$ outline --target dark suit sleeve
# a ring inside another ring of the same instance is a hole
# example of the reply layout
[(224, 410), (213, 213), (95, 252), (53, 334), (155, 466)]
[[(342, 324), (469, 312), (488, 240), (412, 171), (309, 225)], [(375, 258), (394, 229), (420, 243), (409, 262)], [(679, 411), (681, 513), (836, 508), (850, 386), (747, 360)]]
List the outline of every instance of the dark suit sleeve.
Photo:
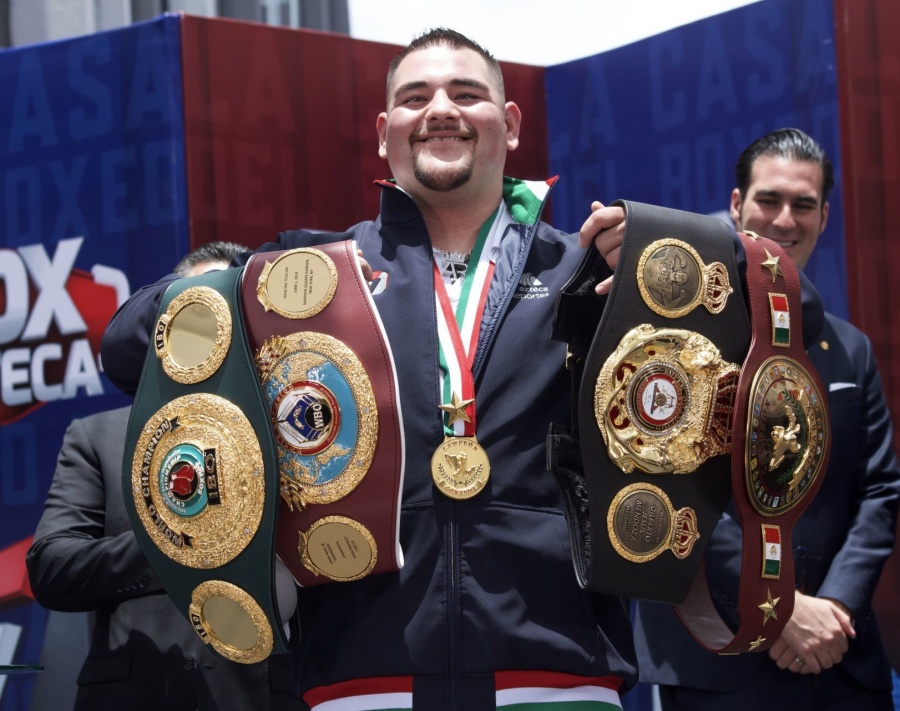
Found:
[[(893, 430), (870, 340), (857, 332), (854, 349), (849, 356), (860, 372), (858, 383), (864, 397), (862, 409), (863, 421), (860, 425), (862, 440), (855, 473), (857, 497), (855, 516), (842, 546), (834, 558), (817, 596), (837, 599), (850, 607), (858, 624), (864, 622), (883, 566), (893, 549), (895, 538), (895, 524), (900, 496), (900, 468), (892, 446)], [(838, 476), (849, 472), (829, 471), (829, 475)], [(842, 442), (834, 441), (832, 447), (840, 447)]]
[(145, 286), (130, 296), (128, 300), (120, 306), (109, 322), (103, 336), (101, 344), (101, 359), (105, 373), (113, 384), (127, 394), (133, 395), (136, 391), (149, 345), (151, 334), (160, 303), (167, 287), (179, 277), (174, 273), (152, 284)]
[(824, 311), (820, 297), (815, 287), (802, 271), (798, 271), (801, 287), (802, 326), (804, 343), (807, 350), (812, 346), (823, 331), (825, 320)]
[[(131, 530), (114, 536), (105, 535), (107, 510), (115, 505), (108, 501), (99, 456), (93, 444), (103, 437), (117, 437), (117, 432), (97, 431), (96, 420), (87, 420), (92, 431), (86, 429), (85, 420), (74, 420), (67, 429), (45, 508), (26, 559), (30, 583), (36, 599), (45, 608), (64, 611), (85, 611), (114, 605), (130, 598), (142, 596), (161, 589)], [(117, 465), (112, 476), (119, 478)], [(121, 496), (121, 484), (116, 491)]]
[[(105, 373), (115, 387), (130, 395), (136, 392), (142, 371), (157, 313), (164, 294), (169, 285), (180, 277), (170, 274), (156, 282), (146, 286), (135, 292), (114, 314), (106, 328), (101, 345), (101, 357)], [(300, 230), (280, 233), (276, 242), (265, 243), (253, 251), (242, 252), (233, 259), (232, 266), (243, 266), (254, 253), (282, 250), (351, 238), (351, 233), (328, 233)]]

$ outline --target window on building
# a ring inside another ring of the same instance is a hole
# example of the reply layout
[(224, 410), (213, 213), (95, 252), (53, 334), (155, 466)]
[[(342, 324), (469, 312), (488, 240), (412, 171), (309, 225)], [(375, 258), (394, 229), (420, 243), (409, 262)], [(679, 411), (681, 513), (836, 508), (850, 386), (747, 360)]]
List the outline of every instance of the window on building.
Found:
[(9, 0), (0, 0), (0, 48), (11, 47), (10, 18), (10, 5)]
[(298, 28), (302, 27), (349, 34), (349, 15), (347, 0), (257, 0), (253, 3), (246, 0), (218, 0), (218, 14), (223, 17), (261, 22), (272, 25)]
[(132, 18), (134, 22), (155, 18), (169, 9), (167, 0), (131, 0)]
[(300, 10), (298, 0), (259, 0), (261, 11), (261, 20), (267, 24), (274, 25), (292, 27), (296, 28), (300, 27)]

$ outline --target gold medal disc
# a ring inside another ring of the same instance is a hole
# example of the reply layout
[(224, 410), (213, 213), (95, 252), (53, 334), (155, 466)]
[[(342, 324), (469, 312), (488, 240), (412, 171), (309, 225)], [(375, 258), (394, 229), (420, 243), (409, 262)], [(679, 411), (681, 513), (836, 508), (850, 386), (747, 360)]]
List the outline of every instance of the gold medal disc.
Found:
[(359, 522), (344, 516), (328, 516), (314, 522), (307, 531), (299, 531), (298, 553), (304, 566), (316, 575), (323, 575), (332, 580), (344, 582), (358, 580), (369, 574), (373, 569), (377, 561), (377, 544), (370, 531)]
[(431, 461), (432, 476), (435, 484), (442, 493), (450, 498), (461, 500), (474, 497), (485, 487), (490, 475), (490, 463), (486, 452), (478, 443), (474, 437), (449, 437), (436, 449)]
[(161, 361), (164, 372), (175, 381), (182, 384), (193, 384), (203, 381), (215, 373), (224, 361), (231, 343), (232, 325), (229, 307), (223, 296), (209, 286), (190, 287), (173, 299), (157, 322), (154, 332), (154, 343), (157, 356)]

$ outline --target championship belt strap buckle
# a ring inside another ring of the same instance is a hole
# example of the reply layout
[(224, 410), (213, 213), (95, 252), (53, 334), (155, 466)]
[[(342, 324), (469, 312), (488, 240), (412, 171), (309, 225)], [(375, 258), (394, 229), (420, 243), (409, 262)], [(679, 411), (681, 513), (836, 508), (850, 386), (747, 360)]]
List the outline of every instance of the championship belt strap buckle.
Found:
[(637, 468), (649, 474), (686, 474), (694, 471), (709, 458), (730, 452), (733, 400), (739, 369), (736, 365), (724, 361), (715, 345), (701, 334), (681, 329), (658, 329), (643, 323), (628, 332), (605, 363), (596, 380), (594, 403), (596, 423), (606, 443), (608, 456), (626, 474)]

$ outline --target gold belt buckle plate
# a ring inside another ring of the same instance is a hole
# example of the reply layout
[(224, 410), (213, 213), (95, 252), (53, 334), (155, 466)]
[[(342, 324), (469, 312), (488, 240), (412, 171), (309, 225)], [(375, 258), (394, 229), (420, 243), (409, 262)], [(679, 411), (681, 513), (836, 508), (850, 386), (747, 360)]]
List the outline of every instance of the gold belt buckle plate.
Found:
[(709, 339), (697, 333), (681, 329), (657, 329), (643, 323), (627, 333), (601, 370), (595, 385), (594, 414), (611, 459), (623, 472), (630, 473), (636, 468), (651, 474), (682, 474), (694, 471), (708, 458), (729, 452), (734, 399), (739, 370), (738, 366), (723, 360), (718, 349)]

